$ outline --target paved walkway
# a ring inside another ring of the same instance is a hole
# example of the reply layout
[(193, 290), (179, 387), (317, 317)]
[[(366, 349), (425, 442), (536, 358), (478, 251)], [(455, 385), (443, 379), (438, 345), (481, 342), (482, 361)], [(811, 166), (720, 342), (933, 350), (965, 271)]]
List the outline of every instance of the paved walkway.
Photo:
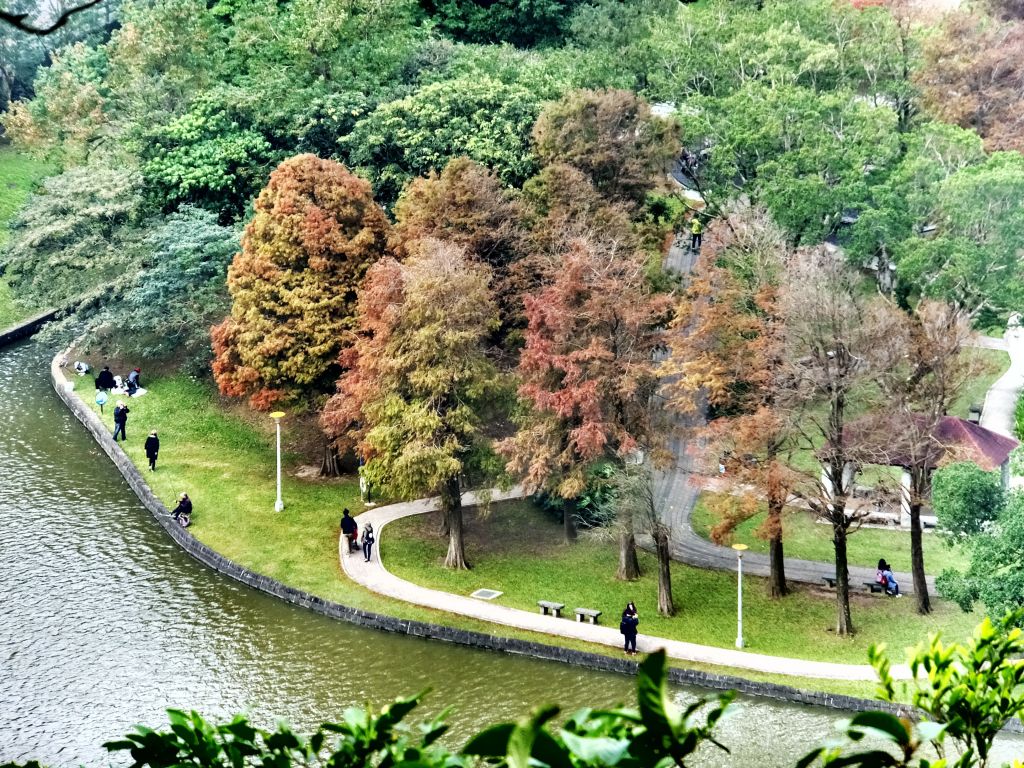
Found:
[[(368, 522), (373, 524), (377, 540), (370, 563), (365, 561), (361, 552), (349, 553), (344, 539), (339, 536), (339, 556), (343, 571), (354, 581), (377, 593), (425, 607), (553, 636), (570, 638), (621, 649), (622, 639), (617, 626), (597, 626), (574, 621), (572, 616), (559, 618), (513, 608), (483, 600), (422, 587), (394, 576), (382, 564), (379, 553), (387, 523), (408, 516), (429, 512), (438, 508), (438, 498), (389, 505), (369, 510), (356, 518), (361, 531)], [(836, 680), (873, 681), (877, 678), (869, 665), (854, 665), (802, 660), (770, 656), (723, 648), (704, 646), (640, 634), (637, 640), (637, 649), (646, 654), (663, 647), (669, 657), (679, 660), (774, 674)], [(507, 492), (494, 491), (491, 496), (494, 501), (521, 497), (524, 491), (519, 487)], [(892, 673), (899, 678), (910, 678), (909, 668), (901, 664)], [(475, 493), (466, 493), (463, 502), (468, 506), (475, 503)], [(613, 624), (616, 616), (606, 617)]]
[(1017, 327), (1007, 330), (1003, 340), (1011, 361), (1010, 368), (992, 386), (986, 395), (980, 422), (981, 426), (1008, 437), (1014, 437), (1016, 403), (1024, 386), (1024, 329)]

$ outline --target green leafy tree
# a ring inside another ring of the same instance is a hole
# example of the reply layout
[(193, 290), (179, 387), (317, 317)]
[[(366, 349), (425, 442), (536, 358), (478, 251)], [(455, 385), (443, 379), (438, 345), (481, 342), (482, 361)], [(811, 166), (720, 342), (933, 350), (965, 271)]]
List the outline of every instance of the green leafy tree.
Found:
[(279, 401), (327, 391), (338, 375), (337, 358), (354, 323), (356, 290), (370, 265), (386, 253), (390, 225), (374, 201), (368, 183), (334, 162), (303, 154), (283, 162), (271, 175), (269, 183), (256, 200), (254, 217), (246, 228), (241, 250), (228, 271), (228, 288), (232, 298), (231, 315), (212, 330), (215, 377), (222, 393), (231, 396), (249, 396), (253, 407), (268, 408)]
[(690, 131), (705, 138), (710, 145), (706, 161), (701, 164), (697, 181), (708, 190), (713, 206), (731, 195), (735, 184), (755, 201), (765, 204), (777, 222), (787, 230), (793, 244), (814, 244), (837, 229), (845, 210), (864, 206), (871, 184), (879, 182), (898, 157), (899, 147), (895, 115), (888, 109), (871, 106), (846, 91), (821, 93), (799, 86), (775, 86), (756, 80), (724, 98), (699, 100), (700, 113)]
[(939, 593), (956, 602), (966, 611), (970, 611), (975, 603), (980, 601), (990, 613), (996, 614), (1024, 607), (1024, 575), (1019, 565), (1024, 554), (1024, 493), (1018, 491), (1008, 494), (995, 519), (985, 524), (981, 531), (968, 537), (966, 544), (971, 554), (970, 568), (964, 574), (948, 568), (935, 580)]
[(420, 4), (442, 32), (462, 41), (477, 43), (508, 42), (521, 47), (531, 47), (546, 43), (557, 43), (563, 37), (572, 9), (582, 4), (582, 0), (420, 0)]
[(490, 79), (473, 77), (455, 79), (427, 85), (407, 97), (380, 105), (368, 116), (357, 123), (354, 130), (344, 140), (350, 164), (368, 174), (380, 199), (393, 204), (402, 188), (412, 176), (424, 176), (432, 170), (441, 171), (452, 158), (464, 155), (494, 171), (505, 184), (518, 186), (534, 171), (535, 163), (529, 144), (529, 133), (540, 108), (537, 98), (524, 88)]
[(972, 462), (958, 462), (938, 468), (933, 474), (931, 484), (931, 504), (936, 514), (939, 524), (945, 533), (959, 539), (980, 533), (985, 525), (998, 517), (1005, 501), (1004, 494), (998, 473), (985, 471)]
[(130, 169), (118, 170), (100, 166), (86, 166), (72, 169), (44, 181), (39, 192), (31, 197), (13, 223), (11, 237), (2, 256), (3, 269), (20, 301), (36, 306), (58, 306), (91, 294), (100, 299), (115, 289), (111, 285), (136, 269), (141, 259), (143, 233), (137, 229), (144, 217), (141, 174)]
[(945, 179), (939, 186), (937, 202), (932, 214), (937, 231), (930, 237), (920, 237), (906, 243), (898, 263), (898, 273), (925, 294), (964, 306), (973, 313), (1003, 313), (1020, 305), (1024, 299), (1024, 269), (1018, 256), (1024, 245), (1024, 209), (1018, 204), (1024, 195), (1024, 156), (1017, 152), (996, 152), (981, 163), (970, 165)]
[(161, 205), (173, 209), (183, 202), (208, 208), (227, 220), (239, 217), (252, 196), (264, 185), (271, 165), (277, 155), (267, 138), (253, 128), (248, 105), (232, 103), (232, 92), (223, 91), (205, 93), (196, 99), (188, 113), (152, 130), (146, 136), (147, 144), (143, 152), (143, 171)]
[(388, 259), (372, 268), (362, 289), (365, 296), (356, 343), (343, 359), (349, 369), (339, 381), (339, 394), (326, 405), (324, 422), (333, 436), (357, 430), (368, 480), (406, 497), (440, 494), (443, 527), (450, 541), (444, 566), (457, 569), (469, 568), (465, 555), (461, 501), (465, 475), (487, 464), (490, 449), (484, 433), (484, 415), (492, 410), (499, 383), (497, 373), (486, 352), (486, 338), (497, 326), (497, 309), (490, 292), (490, 271), (485, 265), (471, 262), (460, 247), (427, 238), (419, 241), (403, 265)]
[(91, 326), (101, 332), (105, 328), (118, 330), (108, 340), (114, 348), (149, 358), (175, 358), (192, 370), (201, 371), (209, 365), (210, 326), (229, 312), (231, 306), (226, 283), (228, 266), (239, 249), (239, 230), (218, 225), (216, 215), (206, 210), (185, 206), (151, 231), (144, 244), (147, 254), (132, 283), (126, 287), (122, 298), (91, 321)]

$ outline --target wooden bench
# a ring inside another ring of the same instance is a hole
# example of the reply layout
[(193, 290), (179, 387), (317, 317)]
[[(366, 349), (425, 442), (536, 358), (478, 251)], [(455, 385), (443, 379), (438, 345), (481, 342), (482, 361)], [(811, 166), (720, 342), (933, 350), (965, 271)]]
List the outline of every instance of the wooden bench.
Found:
[(538, 602), (542, 615), (552, 615), (557, 618), (561, 618), (560, 614), (565, 605), (561, 603), (540, 600)]
[(836, 588), (836, 576), (823, 575), (822, 579), (829, 588)]
[(589, 622), (589, 623), (597, 625), (598, 619), (602, 612), (597, 610), (582, 608), (576, 608), (575, 613), (577, 622), (582, 622), (585, 616)]
[(885, 585), (874, 581), (866, 581), (862, 584), (872, 593), (884, 593), (885, 589)]

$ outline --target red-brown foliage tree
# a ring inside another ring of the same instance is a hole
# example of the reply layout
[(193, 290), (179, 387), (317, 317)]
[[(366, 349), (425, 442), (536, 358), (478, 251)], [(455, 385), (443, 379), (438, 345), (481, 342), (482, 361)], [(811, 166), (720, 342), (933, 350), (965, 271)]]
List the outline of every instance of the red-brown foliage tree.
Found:
[(641, 252), (620, 249), (616, 244), (578, 238), (570, 242), (562, 254), (547, 261), (540, 286), (525, 297), (527, 328), (519, 366), (520, 395), (529, 409), (520, 424), (519, 432), (498, 447), (509, 458), (508, 469), (531, 487), (549, 490), (566, 500), (565, 539), (575, 539), (575, 513), (572, 501), (584, 490), (586, 469), (601, 458), (621, 463), (624, 457), (641, 446), (650, 448), (656, 433), (651, 402), (658, 380), (652, 357), (663, 338), (662, 326), (670, 308), (670, 298), (652, 293), (645, 281), (644, 258)]
[(988, 150), (1024, 150), (1024, 111), (1021, 107), (1024, 100), (1024, 22), (1016, 20), (1001, 22), (977, 13), (962, 11), (947, 15), (940, 32), (927, 38), (923, 50), (924, 61), (918, 77), (925, 105), (932, 114), (945, 121), (976, 130), (984, 139)]

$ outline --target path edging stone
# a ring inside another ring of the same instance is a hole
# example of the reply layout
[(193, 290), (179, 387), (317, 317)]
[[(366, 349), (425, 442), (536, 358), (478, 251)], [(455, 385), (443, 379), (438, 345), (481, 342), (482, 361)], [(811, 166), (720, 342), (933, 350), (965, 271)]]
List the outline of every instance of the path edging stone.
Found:
[[(59, 398), (91, 434), (144, 505), (171, 538), (188, 554), (205, 565), (252, 588), (323, 615), (364, 627), (488, 650), (564, 663), (600, 671), (635, 675), (638, 664), (633, 660), (436, 624), (394, 617), (349, 607), (294, 588), (235, 563), (201, 542), (174, 521), (168, 509), (154, 494), (134, 464), (112, 437), (112, 433), (97, 415), (76, 394), (60, 368), (61, 353), (51, 360), (51, 383)], [(875, 709), (905, 715), (908, 708), (878, 701), (840, 694), (803, 690), (791, 686), (750, 680), (737, 676), (670, 667), (667, 676), (672, 683), (721, 691), (735, 690), (742, 694), (845, 711)]]

